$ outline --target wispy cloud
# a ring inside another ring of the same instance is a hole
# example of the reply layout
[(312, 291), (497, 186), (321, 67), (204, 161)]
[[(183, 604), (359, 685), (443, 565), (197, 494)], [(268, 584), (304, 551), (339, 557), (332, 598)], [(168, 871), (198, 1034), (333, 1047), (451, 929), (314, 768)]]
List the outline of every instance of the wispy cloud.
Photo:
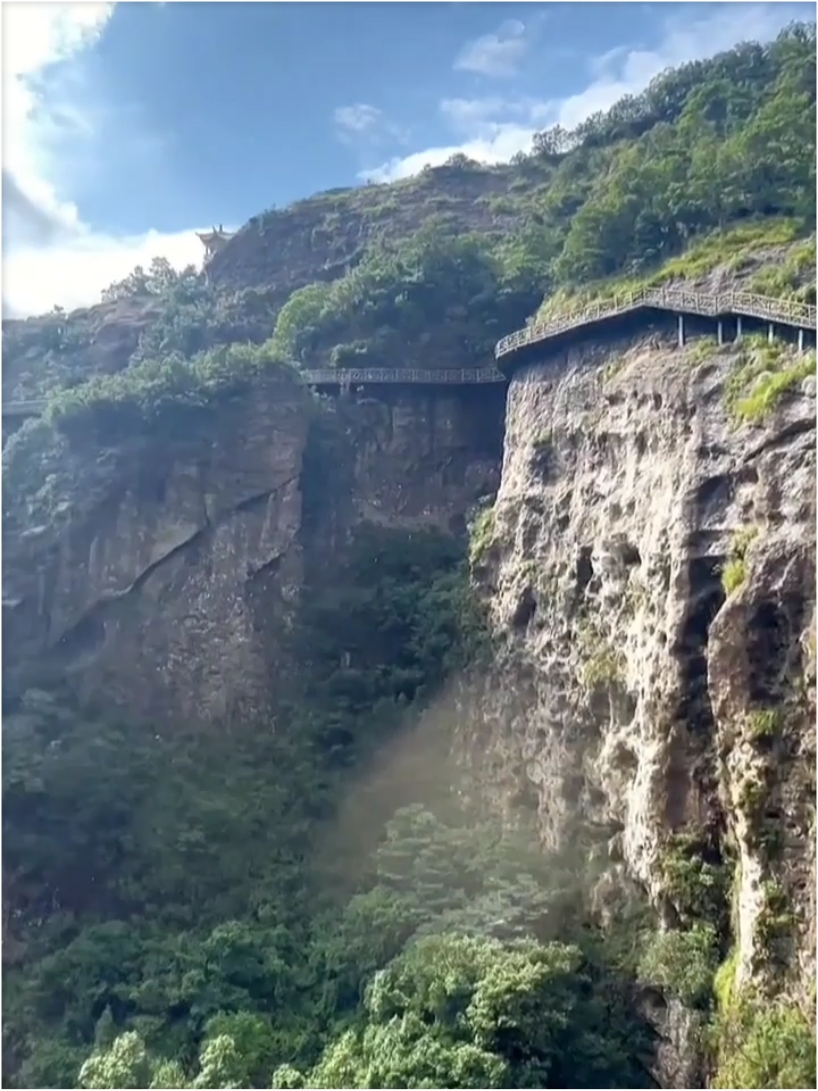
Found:
[[(3, 266), (3, 313), (22, 315), (41, 313), (56, 304), (69, 308), (97, 302), (102, 288), (126, 275), (137, 263), (148, 264), (153, 257), (161, 254), (177, 265), (201, 260), (201, 248), (192, 230), (166, 235), (151, 231), (134, 236), (113, 236), (85, 222), (73, 197), (72, 186), (97, 168), (105, 152), (102, 128), (115, 120), (122, 132), (132, 118), (111, 118), (88, 84), (84, 61), (104, 33), (117, 5), (110, 3), (9, 3), (3, 4)], [(131, 152), (135, 157), (159, 151), (150, 135), (134, 131)]]
[[(656, 75), (668, 68), (697, 59), (704, 59), (746, 40), (768, 41), (798, 16), (798, 10), (786, 3), (741, 3), (708, 10), (697, 20), (689, 15), (667, 19), (661, 44), (651, 51), (624, 45), (585, 60), (590, 81), (582, 92), (560, 99), (538, 99), (519, 97), (444, 100), (439, 107), (452, 132), (452, 142), (416, 151), (404, 157), (395, 157), (362, 175), (375, 181), (388, 181), (413, 175), (426, 166), (438, 166), (458, 152), (489, 165), (507, 161), (520, 151), (529, 152), (534, 133), (556, 123), (572, 128), (597, 111), (605, 111), (626, 94), (639, 94)], [(510, 59), (505, 70), (500, 60), (492, 75), (509, 74)], [(497, 36), (489, 36), (472, 43), (469, 49)], [(520, 35), (508, 39), (526, 45)], [(492, 53), (488, 46), (484, 58)]]
[(371, 105), (363, 103), (339, 107), (332, 113), (337, 138), (343, 143), (360, 147), (379, 145), (389, 142), (405, 143), (408, 135), (406, 131), (389, 119), (382, 110)]
[(455, 62), (455, 69), (477, 73), (488, 77), (499, 78), (508, 78), (514, 76), (526, 54), (529, 44), (525, 37), (525, 25), (517, 20), (507, 20), (493, 33), (487, 34), (467, 43)]

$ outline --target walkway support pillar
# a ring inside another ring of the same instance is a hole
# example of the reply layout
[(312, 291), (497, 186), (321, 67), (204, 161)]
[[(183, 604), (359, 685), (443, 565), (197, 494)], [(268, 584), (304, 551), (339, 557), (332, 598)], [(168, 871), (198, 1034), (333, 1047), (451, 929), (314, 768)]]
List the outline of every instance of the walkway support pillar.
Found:
[(720, 318), (717, 322), (717, 342), (719, 346), (722, 346), (724, 342), (723, 333), (723, 322)]
[(798, 334), (798, 351), (801, 355), (804, 351), (804, 329), (799, 327)]
[(736, 322), (736, 342), (740, 341), (742, 336), (742, 317), (738, 314)]
[(768, 323), (768, 342), (773, 344), (774, 338), (774, 328), (773, 323)]
[(679, 314), (677, 319), (678, 325), (678, 346), (683, 347), (685, 343), (684, 318), (683, 314)]

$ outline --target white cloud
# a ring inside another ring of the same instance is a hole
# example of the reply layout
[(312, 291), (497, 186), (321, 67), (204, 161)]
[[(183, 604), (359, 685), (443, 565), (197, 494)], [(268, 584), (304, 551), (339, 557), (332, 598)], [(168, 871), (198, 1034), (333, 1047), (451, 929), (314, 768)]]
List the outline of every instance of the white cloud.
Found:
[(514, 76), (528, 49), (528, 42), (524, 37), (526, 26), (518, 20), (507, 20), (493, 33), (487, 34), (467, 43), (455, 62), (454, 69), (468, 71), (495, 78), (506, 78)]
[[(137, 236), (114, 236), (96, 230), (84, 220), (71, 194), (72, 169), (93, 170), (98, 149), (95, 144), (96, 130), (105, 105), (89, 99), (83, 80), (82, 55), (98, 41), (114, 11), (114, 3), (30, 3), (17, 1), (3, 4), (3, 300), (4, 314), (25, 315), (40, 313), (58, 304), (68, 308), (96, 303), (103, 288), (126, 275), (137, 263), (148, 264), (154, 256), (163, 255), (176, 265), (201, 261), (202, 249), (192, 230), (164, 236), (152, 230)], [(60, 79), (43, 79), (61, 63)]]
[(339, 107), (335, 110), (333, 116), (340, 138), (346, 140), (372, 132), (382, 122), (383, 112), (377, 108), (367, 104), (356, 104), (351, 106)]
[[(679, 18), (667, 20), (662, 41), (654, 51), (622, 46), (585, 60), (592, 79), (582, 92), (562, 99), (548, 100), (495, 98), (443, 100), (439, 108), (449, 124), (454, 138), (450, 144), (428, 148), (401, 158), (396, 157), (361, 175), (374, 181), (385, 182), (411, 176), (427, 166), (438, 166), (457, 153), (488, 164), (506, 162), (520, 151), (529, 152), (534, 133), (557, 123), (572, 128), (595, 112), (607, 110), (624, 95), (639, 93), (662, 70), (693, 60), (707, 58), (747, 40), (768, 41), (799, 15), (798, 9), (787, 3), (737, 3), (710, 10), (699, 19), (691, 19), (688, 10)], [(501, 43), (499, 32), (470, 44), (470, 51), (483, 43), (483, 59), (492, 57), (489, 39)], [(511, 59), (507, 56), (505, 62), (498, 58), (494, 71), (473, 68), (493, 75), (510, 74)], [(507, 39), (525, 46), (522, 24), (516, 24), (520, 33)], [(462, 55), (457, 66), (464, 67)]]
[(43, 313), (58, 304), (68, 310), (98, 303), (102, 289), (128, 275), (137, 263), (147, 268), (154, 257), (165, 256), (176, 269), (202, 262), (202, 246), (192, 230), (167, 235), (152, 231), (136, 236), (113, 237), (100, 233), (86, 231), (46, 247), (22, 246), (4, 254), (4, 315), (17, 317)]
[(546, 123), (551, 108), (549, 104), (526, 98), (508, 100), (499, 98), (471, 99), (451, 99), (442, 101), (439, 108), (454, 136), (462, 138), (447, 145), (431, 148), (403, 157), (396, 157), (376, 168), (362, 173), (362, 177), (377, 182), (388, 182), (416, 174), (426, 166), (440, 166), (456, 154), (464, 154), (469, 158), (488, 164), (507, 162), (517, 153), (529, 151), (534, 133)]
[(362, 103), (336, 108), (333, 113), (336, 135), (341, 142), (349, 145), (370, 146), (382, 145), (387, 142), (405, 143), (408, 135), (405, 130), (388, 119), (382, 110), (371, 105)]

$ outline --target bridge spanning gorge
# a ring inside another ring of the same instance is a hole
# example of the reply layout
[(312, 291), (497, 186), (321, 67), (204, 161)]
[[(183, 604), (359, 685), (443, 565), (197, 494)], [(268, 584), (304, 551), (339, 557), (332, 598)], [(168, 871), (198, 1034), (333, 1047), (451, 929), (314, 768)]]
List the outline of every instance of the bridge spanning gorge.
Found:
[[(765, 324), (771, 340), (779, 326), (797, 334), (799, 350), (805, 347), (804, 333), (816, 331), (816, 307), (798, 302), (739, 292), (705, 293), (673, 288), (643, 290), (612, 298), (519, 330), (501, 339), (494, 350), (498, 367), (451, 369), (326, 369), (301, 371), (298, 376), (306, 386), (342, 390), (371, 385), (467, 386), (477, 384), (506, 382), (517, 366), (542, 356), (550, 348), (558, 348), (568, 336), (585, 330), (596, 333), (599, 326), (611, 326), (627, 316), (649, 316), (653, 311), (677, 315), (679, 345), (685, 344), (685, 316), (713, 319), (719, 343), (732, 333), (732, 340), (741, 339), (744, 319), (755, 325)], [(2, 417), (23, 418), (42, 415), (47, 405), (47, 399), (3, 403)]]

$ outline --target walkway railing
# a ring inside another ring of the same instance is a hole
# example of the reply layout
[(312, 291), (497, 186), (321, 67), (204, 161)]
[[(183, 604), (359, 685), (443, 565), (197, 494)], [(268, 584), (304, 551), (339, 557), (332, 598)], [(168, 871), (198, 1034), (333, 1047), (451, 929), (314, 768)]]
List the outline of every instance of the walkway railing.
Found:
[[(308, 386), (348, 387), (365, 384), (400, 384), (460, 386), (477, 384), (506, 382), (505, 376), (495, 367), (481, 368), (445, 369), (328, 369), (308, 370), (298, 373), (299, 380)], [(42, 415), (47, 405), (46, 399), (3, 403), (1, 414), (5, 417), (28, 417)]]
[(495, 357), (499, 359), (521, 347), (543, 341), (582, 326), (646, 308), (652, 308), (674, 312), (711, 317), (738, 315), (765, 320), (797, 328), (816, 329), (816, 307), (793, 300), (787, 300), (740, 292), (729, 292), (714, 294), (696, 292), (685, 289), (660, 288), (656, 289), (644, 289), (612, 298), (519, 330), (501, 339), (495, 349)]
[(302, 380), (308, 385), (350, 385), (368, 383), (404, 384), (463, 385), (482, 383), (504, 382), (505, 378), (499, 370), (493, 367), (481, 368), (449, 369), (333, 369), (309, 370), (301, 373)]

